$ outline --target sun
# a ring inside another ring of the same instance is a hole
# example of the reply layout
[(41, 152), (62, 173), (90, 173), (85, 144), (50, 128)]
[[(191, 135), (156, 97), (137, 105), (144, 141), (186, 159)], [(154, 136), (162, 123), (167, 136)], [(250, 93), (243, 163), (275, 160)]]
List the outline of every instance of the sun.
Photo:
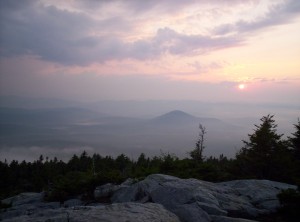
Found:
[(245, 84), (239, 84), (238, 87), (240, 90), (244, 90), (246, 86)]

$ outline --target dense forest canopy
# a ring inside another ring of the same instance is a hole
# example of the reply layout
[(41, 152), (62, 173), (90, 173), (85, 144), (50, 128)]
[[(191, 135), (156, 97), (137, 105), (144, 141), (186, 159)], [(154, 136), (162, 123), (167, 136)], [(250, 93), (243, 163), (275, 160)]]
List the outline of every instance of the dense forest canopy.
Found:
[(277, 127), (273, 115), (268, 115), (261, 118), (261, 125), (255, 125), (255, 129), (253, 133), (248, 135), (248, 141), (244, 141), (244, 145), (237, 154), (235, 158), (229, 159), (223, 155), (216, 157), (204, 157), (202, 152), (205, 146), (205, 127), (200, 124), (200, 128), (199, 138), (195, 145), (195, 149), (190, 152), (190, 158), (180, 159), (174, 155), (169, 153), (163, 153), (159, 156), (149, 157), (142, 152), (136, 161), (123, 154), (114, 158), (110, 156), (102, 156), (99, 154), (94, 154), (90, 156), (84, 151), (79, 156), (75, 155), (68, 161), (64, 162), (56, 158), (50, 159), (42, 155), (39, 159), (33, 162), (22, 161), (0, 162), (0, 199), (25, 191), (36, 191), (36, 192), (52, 190), (49, 199), (54, 199), (58, 196), (68, 198), (80, 194), (84, 194), (84, 198), (90, 198), (95, 187), (108, 182), (119, 183), (130, 177), (140, 179), (154, 173), (162, 173), (172, 175), (183, 178), (195, 178), (208, 181), (216, 182), (237, 179), (253, 178), (258, 179), (267, 179), (295, 184), (300, 184), (300, 120), (295, 125), (295, 132), (287, 139), (283, 139), (283, 135), (277, 133)]

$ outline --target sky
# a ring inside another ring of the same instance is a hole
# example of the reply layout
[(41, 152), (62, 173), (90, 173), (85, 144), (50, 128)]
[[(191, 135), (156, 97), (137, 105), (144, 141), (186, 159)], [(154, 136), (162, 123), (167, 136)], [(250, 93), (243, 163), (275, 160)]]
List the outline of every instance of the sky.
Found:
[(0, 0), (0, 95), (13, 95), (35, 97), (47, 97), (86, 101), (109, 100), (195, 100), (221, 102), (280, 103), (300, 104), (300, 0), (294, 0), (146, 0), (148, 1), (132, 0)]

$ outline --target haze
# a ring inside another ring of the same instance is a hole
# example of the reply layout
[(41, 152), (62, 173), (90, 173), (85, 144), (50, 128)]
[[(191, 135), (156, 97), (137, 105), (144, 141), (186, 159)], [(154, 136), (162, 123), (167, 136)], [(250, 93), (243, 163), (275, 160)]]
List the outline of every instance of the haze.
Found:
[[(142, 137), (134, 131), (119, 131), (119, 137), (102, 144), (97, 140), (93, 143), (79, 130), (82, 140), (79, 144), (74, 137), (69, 137), (67, 145), (53, 142), (67, 134), (53, 133), (52, 143), (36, 143), (31, 138), (43, 136), (33, 130), (27, 145), (20, 137), (16, 137), (16, 132), (23, 134), (28, 128), (19, 128), (15, 131), (9, 131), (16, 121), (7, 122), (7, 112), (13, 118), (26, 112), (20, 108), (30, 109), (34, 114), (40, 107), (54, 119), (55, 115), (50, 111), (68, 108), (85, 110), (80, 114), (94, 112), (99, 116), (126, 117), (147, 121), (175, 110), (179, 110), (195, 117), (204, 118), (215, 118), (221, 121), (219, 128), (215, 126), (208, 133), (206, 155), (218, 155), (222, 153), (231, 157), (240, 148), (242, 139), (246, 139), (247, 135), (263, 115), (274, 114), (280, 130), (288, 136), (293, 130), (292, 124), (296, 123), (300, 109), (300, 2), (296, 0), (245, 0), (182, 1), (172, 0), (159, 1), (119, 0), (52, 1), (44, 0), (1, 0), (0, 5), (0, 76), (1, 136), (1, 158), (29, 158), (42, 152), (51, 155), (59, 155), (63, 158), (73, 152), (80, 152), (84, 149), (105, 154), (116, 154), (124, 152), (134, 157), (145, 150), (150, 154), (157, 154), (161, 150), (183, 156), (193, 146), (197, 136), (198, 118), (184, 137), (179, 137), (181, 131), (175, 124), (171, 127), (175, 130), (164, 136), (155, 137), (148, 131), (143, 131), (145, 140), (141, 139), (138, 145), (130, 142)], [(174, 138), (181, 138), (182, 144), (177, 141), (167, 143)], [(35, 122), (38, 129), (43, 123)], [(232, 138), (227, 142), (222, 137)], [(21, 143), (13, 145), (19, 139)], [(231, 129), (231, 135), (226, 127)]]

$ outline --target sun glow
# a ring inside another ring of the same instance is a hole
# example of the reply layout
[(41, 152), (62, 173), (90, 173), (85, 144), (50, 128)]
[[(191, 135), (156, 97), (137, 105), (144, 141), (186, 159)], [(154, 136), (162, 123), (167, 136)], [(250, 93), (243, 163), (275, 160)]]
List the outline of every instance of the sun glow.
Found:
[(244, 90), (246, 86), (245, 84), (239, 84), (238, 87), (240, 90)]

